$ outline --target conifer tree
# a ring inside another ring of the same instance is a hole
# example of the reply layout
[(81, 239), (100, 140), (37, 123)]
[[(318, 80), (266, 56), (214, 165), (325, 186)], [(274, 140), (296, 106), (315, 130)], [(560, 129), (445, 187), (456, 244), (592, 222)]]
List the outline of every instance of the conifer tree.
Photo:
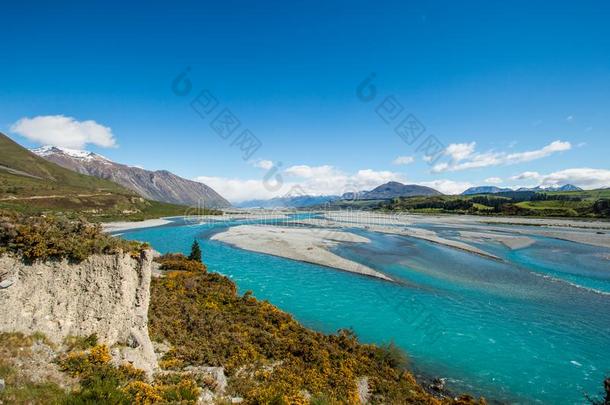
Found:
[(191, 252), (189, 256), (189, 260), (194, 260), (200, 262), (202, 262), (202, 254), (198, 241), (195, 239), (193, 243), (191, 248)]

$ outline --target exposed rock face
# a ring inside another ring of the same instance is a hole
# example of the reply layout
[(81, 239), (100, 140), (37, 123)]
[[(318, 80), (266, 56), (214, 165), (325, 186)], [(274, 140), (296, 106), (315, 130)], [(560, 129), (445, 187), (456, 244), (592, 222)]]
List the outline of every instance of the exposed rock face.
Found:
[(210, 187), (202, 183), (185, 179), (165, 170), (151, 171), (137, 167), (129, 166), (114, 162), (100, 155), (91, 152), (52, 147), (42, 147), (31, 151), (47, 160), (72, 171), (112, 181), (134, 191), (147, 199), (164, 202), (209, 208), (221, 208), (230, 207), (230, 203)]
[(79, 264), (70, 264), (66, 261), (26, 264), (16, 258), (6, 255), (0, 257), (0, 272), (3, 280), (11, 280), (12, 284), (0, 290), (0, 332), (44, 333), (52, 342), (60, 343), (68, 336), (86, 336), (96, 334), (101, 344), (126, 346), (113, 353), (117, 361), (127, 361), (151, 374), (157, 368), (156, 357), (148, 334), (147, 321), (150, 293), (152, 251), (145, 251), (138, 260), (122, 253), (114, 255), (95, 255)]

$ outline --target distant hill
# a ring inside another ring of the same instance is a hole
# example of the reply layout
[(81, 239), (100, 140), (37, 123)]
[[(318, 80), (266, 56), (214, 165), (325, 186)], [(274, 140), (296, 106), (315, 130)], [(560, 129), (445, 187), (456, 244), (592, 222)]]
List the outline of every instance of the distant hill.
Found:
[(145, 200), (134, 192), (110, 181), (74, 172), (41, 158), (13, 141), (0, 132), (0, 209), (8, 209), (29, 213), (48, 212), (61, 212), (85, 216), (95, 220), (130, 219), (142, 219), (167, 215), (179, 215), (184, 213), (185, 207)]
[(80, 173), (112, 181), (125, 187), (148, 199), (167, 203), (214, 208), (222, 208), (229, 207), (230, 203), (210, 187), (202, 183), (185, 179), (165, 170), (151, 171), (114, 162), (100, 155), (90, 152), (48, 146), (32, 150), (36, 154), (51, 162), (55, 163), (67, 169)]
[(432, 196), (443, 195), (440, 192), (429, 187), (414, 185), (407, 185), (397, 182), (388, 182), (368, 191), (345, 193), (341, 196), (332, 195), (312, 196), (279, 197), (267, 200), (253, 200), (245, 201), (235, 206), (242, 208), (304, 208), (309, 207), (317, 209), (321, 209), (329, 205), (333, 208), (357, 207), (360, 209), (367, 209), (377, 205), (382, 201), (400, 197), (427, 196)]
[(566, 185), (558, 186), (553, 186), (545, 187), (539, 186), (531, 188), (523, 187), (520, 188), (515, 191), (531, 191), (542, 192), (547, 191), (551, 192), (562, 191), (582, 191), (584, 190), (580, 188), (571, 184), (564, 184)]
[[(454, 213), (482, 215), (548, 217), (610, 218), (610, 189), (601, 189), (577, 191), (571, 191), (572, 187), (563, 187), (545, 188), (539, 187), (522, 191), (514, 190), (487, 194), (467, 195), (450, 195), (422, 197), (399, 198), (380, 202), (377, 206), (371, 205), (369, 209), (378, 209), (386, 211), (401, 211), (415, 213)], [(569, 191), (554, 191), (561, 188)]]
[(326, 196), (311, 196), (307, 195), (305, 196), (283, 197), (278, 197), (266, 200), (251, 200), (245, 201), (236, 205), (237, 207), (242, 208), (302, 208), (322, 205), (326, 203), (337, 201), (341, 197), (332, 195)]
[(562, 186), (557, 186), (545, 187), (539, 186), (531, 188), (526, 187), (522, 187), (515, 190), (511, 188), (501, 188), (494, 186), (481, 186), (468, 188), (468, 189), (461, 193), (461, 195), (489, 194), (517, 192), (524, 192), (528, 191), (539, 192), (572, 191), (584, 191), (578, 187), (571, 184), (566, 184)]
[(398, 182), (392, 181), (381, 185), (369, 191), (360, 192), (357, 196), (352, 193), (347, 193), (342, 196), (343, 199), (379, 200), (386, 199), (391, 199), (399, 197), (428, 196), (443, 195), (438, 191), (429, 187), (411, 184), (407, 185)]
[(463, 195), (486, 194), (490, 194), (503, 192), (507, 192), (514, 191), (510, 188), (502, 188), (494, 186), (480, 186), (476, 187), (473, 187), (469, 188), (460, 194)]

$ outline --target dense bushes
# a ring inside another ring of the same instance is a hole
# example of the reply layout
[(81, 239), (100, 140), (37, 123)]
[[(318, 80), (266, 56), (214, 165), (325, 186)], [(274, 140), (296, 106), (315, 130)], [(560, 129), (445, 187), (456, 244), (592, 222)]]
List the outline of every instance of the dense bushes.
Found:
[[(0, 403), (43, 405), (80, 405), (103, 404), (121, 405), (178, 404), (196, 404), (200, 391), (194, 375), (187, 373), (155, 376), (154, 381), (148, 381), (143, 371), (135, 368), (128, 363), (118, 366), (112, 365), (110, 352), (107, 346), (97, 344), (95, 335), (87, 337), (73, 337), (66, 340), (63, 348), (56, 352), (58, 346), (48, 342), (42, 334), (27, 336), (20, 333), (0, 333), (0, 378), (5, 380), (6, 388), (0, 391)], [(46, 354), (42, 355), (44, 359), (42, 364), (40, 354), (50, 351), (57, 355), (53, 361), (66, 375), (47, 374), (52, 377), (48, 382), (40, 382), (37, 367), (45, 368)], [(41, 351), (41, 344), (46, 345), (46, 349)], [(34, 342), (38, 348), (33, 349)], [(74, 350), (74, 346), (82, 348)]]
[(610, 199), (598, 199), (593, 205), (593, 211), (598, 215), (604, 217), (610, 217)]
[[(189, 365), (223, 366), (229, 376), (229, 390), (231, 394), (244, 397), (246, 403), (253, 404), (273, 403), (278, 404), (307, 403), (307, 392), (312, 396), (312, 403), (357, 403), (357, 379), (367, 375), (371, 394), (370, 403), (408, 403), (437, 404), (444, 403), (427, 394), (415, 381), (412, 375), (403, 368), (405, 357), (393, 344), (382, 348), (372, 345), (361, 345), (350, 331), (341, 331), (335, 335), (326, 335), (304, 328), (290, 316), (265, 301), (258, 301), (248, 293), (242, 296), (237, 295), (235, 284), (225, 277), (213, 273), (193, 272), (173, 272), (166, 277), (153, 280), (151, 287), (152, 300), (149, 315), (149, 330), (153, 339), (170, 342), (174, 347), (165, 356), (162, 363), (166, 368), (179, 368)], [(464, 403), (477, 403), (466, 398)]]
[(389, 202), (382, 204), (379, 209), (389, 211), (434, 212), (472, 214), (514, 216), (562, 217), (610, 217), (610, 198), (596, 198), (592, 195), (584, 192), (580, 195), (535, 192), (531, 191), (513, 191), (493, 194), (479, 195), (416, 197), (406, 197), (396, 198)]
[(103, 233), (100, 224), (92, 224), (83, 219), (71, 220), (64, 217), (42, 216), (27, 217), (17, 213), (5, 211), (0, 211), (0, 253), (9, 252), (15, 253), (29, 261), (66, 258), (72, 261), (80, 262), (93, 254), (105, 254), (114, 253), (120, 250), (137, 253), (146, 246), (137, 242), (123, 240)]
[(108, 347), (103, 345), (96, 345), (87, 351), (71, 352), (63, 355), (58, 360), (61, 370), (79, 379), (80, 388), (70, 393), (63, 402), (68, 405), (74, 405), (104, 403), (117, 405), (165, 403), (195, 404), (199, 395), (199, 389), (195, 381), (190, 378), (180, 378), (175, 381), (165, 381), (161, 378), (155, 380), (152, 384), (147, 382), (143, 371), (139, 370), (128, 364), (117, 367), (111, 364), (111, 358)]
[(206, 272), (206, 266), (200, 261), (195, 260), (188, 258), (182, 254), (178, 253), (174, 254), (173, 253), (169, 253), (154, 259), (154, 261), (160, 263), (160, 269), (166, 271), (175, 271), (198, 272)]
[(564, 194), (555, 194), (539, 193), (535, 193), (530, 199), (530, 201), (573, 201), (578, 202), (583, 201), (583, 198), (579, 196), (575, 196)]

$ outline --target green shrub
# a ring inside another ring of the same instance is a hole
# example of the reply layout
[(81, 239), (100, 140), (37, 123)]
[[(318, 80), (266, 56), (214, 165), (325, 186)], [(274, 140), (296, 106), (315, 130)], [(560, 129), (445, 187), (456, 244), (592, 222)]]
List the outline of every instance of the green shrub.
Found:
[(64, 339), (64, 343), (66, 346), (68, 351), (79, 350), (83, 350), (94, 347), (98, 344), (98, 339), (96, 333), (85, 337), (81, 336), (69, 336)]
[(380, 362), (389, 365), (390, 367), (397, 368), (405, 369), (408, 363), (408, 359), (406, 353), (392, 342), (388, 344), (380, 346), (377, 350), (377, 357)]
[(111, 368), (107, 367), (82, 379), (80, 383), (81, 389), (70, 394), (65, 402), (68, 405), (89, 405), (101, 403), (117, 405), (128, 405), (132, 403), (130, 396), (120, 388), (122, 383), (118, 375)]
[(145, 372), (127, 364), (116, 367), (111, 364), (111, 358), (107, 345), (97, 345), (86, 351), (69, 352), (61, 356), (58, 361), (61, 370), (79, 378), (80, 388), (70, 393), (65, 403), (72, 405), (96, 404), (100, 403), (116, 405), (166, 403), (194, 404), (199, 396), (199, 389), (195, 381), (188, 376), (181, 376), (170, 381), (164, 380), (157, 380), (152, 384), (146, 383)]
[(205, 272), (207, 268), (204, 264), (199, 261), (188, 258), (182, 254), (178, 253), (179, 254), (166, 254), (160, 257), (153, 259), (157, 262), (161, 264), (160, 269), (166, 271), (174, 271), (197, 272)]

